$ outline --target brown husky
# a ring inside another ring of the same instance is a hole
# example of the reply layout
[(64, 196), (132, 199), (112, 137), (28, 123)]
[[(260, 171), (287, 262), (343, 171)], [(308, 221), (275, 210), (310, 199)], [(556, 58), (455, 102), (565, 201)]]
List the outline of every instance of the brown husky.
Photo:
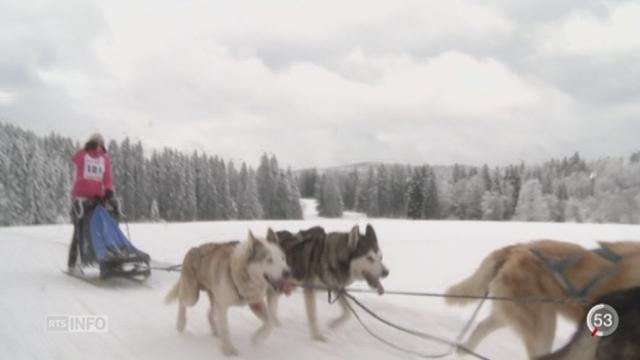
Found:
[[(575, 288), (585, 288), (595, 279), (600, 278), (604, 280), (582, 297), (582, 301), (591, 302), (604, 294), (622, 289), (640, 285), (640, 242), (600, 242), (602, 248), (619, 257), (615, 262), (575, 244), (550, 240), (540, 240), (529, 243), (510, 246), (495, 251), (485, 258), (480, 266), (472, 276), (448, 289), (447, 295), (476, 295), (481, 296), (488, 291), (492, 296), (538, 299), (567, 299), (569, 295), (558, 277), (550, 270), (540, 256), (553, 262), (557, 262), (570, 258), (574, 259), (563, 270), (563, 278)], [(529, 357), (533, 358), (550, 352), (555, 335), (557, 314), (561, 314), (577, 322), (585, 316), (587, 307), (567, 302), (536, 302), (496, 301), (493, 306), (491, 315), (480, 323), (473, 332), (465, 346), (473, 350), (489, 333), (506, 326), (511, 326), (523, 340)], [(474, 300), (448, 297), (447, 304), (466, 304)], [(605, 278), (600, 277), (605, 273), (609, 275)]]
[(180, 279), (166, 297), (164, 302), (169, 303), (179, 299), (177, 326), (178, 331), (183, 331), (186, 325), (186, 308), (196, 304), (201, 290), (206, 292), (210, 301), (209, 322), (214, 336), (219, 336), (222, 342), (222, 350), (225, 355), (234, 355), (238, 353), (231, 343), (228, 328), (227, 311), (230, 306), (249, 304), (251, 309), (263, 322), (263, 326), (253, 334), (253, 342), (264, 340), (273, 330), (274, 321), (264, 301), (268, 287), (280, 291), (288, 289), (287, 280), (290, 275), (284, 254), (277, 244), (277, 235), (269, 228), (267, 241), (254, 237), (250, 231), (247, 240), (243, 242), (209, 243), (190, 249), (184, 258)]

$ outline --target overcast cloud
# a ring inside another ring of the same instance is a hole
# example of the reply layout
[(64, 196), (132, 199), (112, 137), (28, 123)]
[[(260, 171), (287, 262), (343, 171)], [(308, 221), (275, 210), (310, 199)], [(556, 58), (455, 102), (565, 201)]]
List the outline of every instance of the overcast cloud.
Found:
[(201, 150), (254, 163), (262, 151), (274, 152), (282, 163), (296, 167), (339, 165), (362, 161), (446, 164), (456, 162), (476, 164), (543, 160), (579, 151), (588, 157), (625, 155), (640, 148), (640, 3), (631, 1), (542, 0), (529, 2), (456, 0), (450, 1), (214, 1), (208, 0), (112, 1), (18, 1), (0, 0), (0, 119), (42, 133), (53, 131), (80, 139), (97, 130), (112, 138), (133, 137), (151, 148), (167, 145), (186, 150)]

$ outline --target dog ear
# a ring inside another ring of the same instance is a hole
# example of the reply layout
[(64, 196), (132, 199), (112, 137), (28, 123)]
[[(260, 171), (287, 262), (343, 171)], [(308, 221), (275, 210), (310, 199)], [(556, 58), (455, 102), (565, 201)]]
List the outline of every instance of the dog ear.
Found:
[(266, 240), (267, 238), (267, 242), (278, 245), (280, 241), (276, 233), (270, 228), (268, 228), (267, 235)]
[(255, 246), (259, 244), (259, 242), (254, 235), (250, 229), (248, 233), (248, 238), (247, 238), (249, 242), (250, 252), (253, 252), (255, 247)]
[(251, 230), (249, 230), (248, 237), (249, 245), (248, 249), (249, 259), (251, 261), (256, 259), (261, 250), (264, 245), (259, 239), (254, 236)]
[(349, 248), (354, 250), (358, 247), (357, 246), (359, 239), (359, 229), (358, 225), (355, 225), (351, 230), (349, 234), (348, 240), (348, 244)]
[(365, 238), (372, 241), (377, 242), (377, 237), (375, 232), (371, 224), (367, 224), (365, 235)]

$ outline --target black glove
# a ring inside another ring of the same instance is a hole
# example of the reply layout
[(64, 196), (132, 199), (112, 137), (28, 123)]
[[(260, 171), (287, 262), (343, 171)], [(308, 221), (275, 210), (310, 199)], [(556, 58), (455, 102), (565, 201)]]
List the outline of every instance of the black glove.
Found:
[(114, 192), (110, 189), (109, 189), (105, 191), (105, 195), (104, 199), (107, 200), (111, 200), (113, 198), (114, 194)]

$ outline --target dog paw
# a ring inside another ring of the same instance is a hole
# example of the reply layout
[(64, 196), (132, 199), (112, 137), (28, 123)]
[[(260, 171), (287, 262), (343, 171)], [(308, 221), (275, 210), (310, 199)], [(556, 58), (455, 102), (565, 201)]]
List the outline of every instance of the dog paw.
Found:
[(256, 345), (261, 343), (270, 335), (271, 331), (271, 329), (267, 328), (262, 328), (257, 331), (253, 334), (251, 339), (253, 344)]
[(312, 334), (312, 339), (315, 341), (327, 343), (328, 341), (327, 337), (323, 335), (318, 333), (319, 334)]
[(176, 326), (176, 330), (181, 333), (184, 332), (186, 325), (185, 323), (180, 323), (179, 321)]
[(225, 356), (237, 356), (239, 353), (237, 349), (231, 345), (224, 345), (223, 344), (222, 351)]
[(340, 327), (344, 324), (345, 321), (344, 320), (339, 318), (331, 321), (328, 323), (328, 327), (332, 330), (334, 330)]

